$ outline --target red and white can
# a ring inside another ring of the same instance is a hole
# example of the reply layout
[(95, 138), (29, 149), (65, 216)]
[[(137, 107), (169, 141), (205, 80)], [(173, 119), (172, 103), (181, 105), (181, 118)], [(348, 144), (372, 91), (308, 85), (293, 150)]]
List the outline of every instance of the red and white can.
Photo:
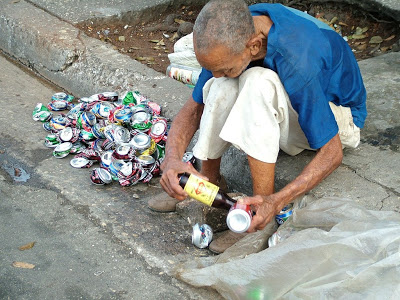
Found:
[(230, 230), (236, 233), (242, 233), (246, 231), (247, 231), (250, 226), (252, 219), (253, 213), (250, 206), (245, 204), (235, 203), (231, 208), (228, 213), (226, 221), (228, 226)]

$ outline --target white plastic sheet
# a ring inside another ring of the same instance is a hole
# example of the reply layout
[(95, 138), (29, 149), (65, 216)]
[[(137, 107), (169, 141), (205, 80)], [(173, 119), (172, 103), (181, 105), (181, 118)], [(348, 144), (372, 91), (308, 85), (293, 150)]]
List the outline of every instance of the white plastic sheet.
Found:
[[(384, 211), (368, 211), (350, 199), (324, 198), (313, 201), (308, 200), (305, 208), (295, 210), (293, 217), (278, 229), (280, 236), (287, 237), (275, 246), (246, 256), (247, 247), (242, 248), (241, 255), (233, 254), (231, 259), (220, 259), (220, 256), (183, 264), (176, 275), (181, 279), (195, 286), (211, 286), (227, 299), (400, 299), (400, 213)], [(261, 239), (265, 240), (272, 232), (267, 230), (264, 235), (260, 232), (246, 236), (246, 244), (256, 244)]]

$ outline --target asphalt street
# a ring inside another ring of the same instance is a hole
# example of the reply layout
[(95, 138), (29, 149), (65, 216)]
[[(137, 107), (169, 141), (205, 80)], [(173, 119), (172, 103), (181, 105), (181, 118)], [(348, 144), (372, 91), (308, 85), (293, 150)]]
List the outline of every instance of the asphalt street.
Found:
[[(27, 70), (21, 69), (0, 55), (0, 92), (3, 104), (7, 101), (10, 106), (4, 105), (0, 120), (1, 131), (0, 150), (0, 299), (198, 299), (186, 285), (170, 277), (160, 269), (149, 265), (146, 261), (127, 245), (111, 234), (107, 227), (90, 218), (86, 207), (72, 204), (63, 194), (38, 174), (37, 162), (42, 158), (49, 157), (49, 151), (44, 147), (35, 151), (32, 145), (43, 142), (28, 129), (38, 131), (41, 124), (21, 122), (21, 115), (30, 114), (33, 108), (28, 104), (35, 100), (46, 99), (59, 89), (37, 78)], [(34, 265), (33, 269), (14, 267), (13, 262), (28, 263)], [(31, 249), (21, 251), (18, 247), (32, 242), (36, 242)], [(68, 178), (59, 178), (57, 180), (70, 185)], [(53, 168), (56, 159), (52, 158), (48, 165)], [(87, 188), (86, 181), (77, 191)]]

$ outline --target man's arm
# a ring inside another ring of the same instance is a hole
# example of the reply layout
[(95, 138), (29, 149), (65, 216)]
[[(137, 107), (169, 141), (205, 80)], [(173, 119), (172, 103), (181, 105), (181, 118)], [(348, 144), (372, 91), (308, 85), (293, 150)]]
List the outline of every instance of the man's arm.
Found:
[(321, 148), (317, 152), (315, 156), (312, 160), (303, 170), (299, 176), (278, 192), (268, 196), (258, 195), (251, 197), (244, 198), (242, 201), (247, 204), (253, 204), (256, 209), (256, 214), (253, 218), (251, 225), (248, 231), (251, 232), (262, 229), (270, 222), (272, 218), (282, 210), (284, 206), (290, 203), (297, 197), (309, 191), (319, 184), (324, 179), (329, 175), (341, 164), (343, 157), (342, 145), (338, 134)]
[(201, 177), (205, 178), (188, 164), (182, 162), (182, 157), (194, 134), (199, 127), (200, 121), (203, 111), (204, 105), (195, 102), (191, 96), (190, 98), (181, 109), (175, 117), (168, 135), (166, 147), (166, 153), (164, 161), (161, 166), (163, 173), (160, 182), (164, 190), (171, 196), (179, 200), (184, 200), (188, 194), (179, 186), (179, 182), (177, 176), (180, 173), (187, 172), (196, 174)]

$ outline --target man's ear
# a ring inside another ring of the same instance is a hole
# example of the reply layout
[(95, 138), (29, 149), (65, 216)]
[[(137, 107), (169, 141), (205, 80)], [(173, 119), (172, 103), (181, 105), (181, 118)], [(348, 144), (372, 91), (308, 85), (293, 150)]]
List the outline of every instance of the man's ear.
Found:
[(251, 55), (253, 55), (253, 56), (259, 53), (260, 50), (262, 45), (262, 41), (260, 37), (253, 37), (247, 42), (246, 47), (250, 49)]

